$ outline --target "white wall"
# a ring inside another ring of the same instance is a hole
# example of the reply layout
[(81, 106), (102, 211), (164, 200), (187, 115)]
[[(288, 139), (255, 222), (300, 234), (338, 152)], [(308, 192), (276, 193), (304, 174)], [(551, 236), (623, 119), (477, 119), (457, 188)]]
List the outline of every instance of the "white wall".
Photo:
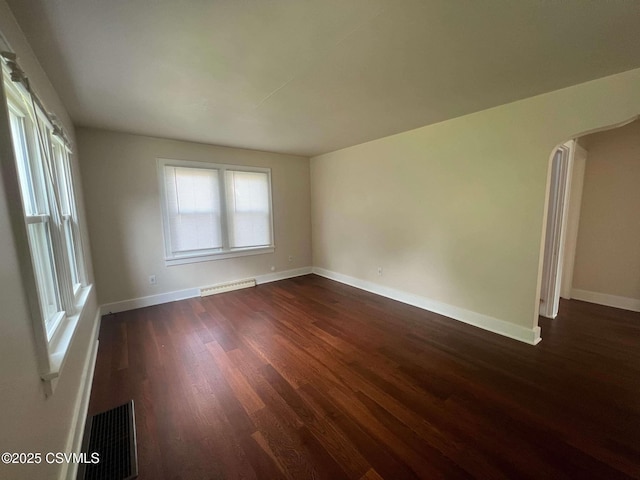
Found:
[(623, 127), (591, 135), (585, 138), (589, 153), (586, 166), (573, 281), (573, 288), (585, 291), (633, 299), (640, 305), (640, 121), (635, 121)]
[[(389, 289), (421, 297), (460, 319), (496, 330), (510, 331), (528, 342), (536, 332), (541, 264), (541, 251), (550, 155), (555, 146), (582, 133), (626, 120), (640, 113), (640, 69), (527, 99), (316, 157), (311, 160), (313, 253), (315, 266)], [(383, 275), (377, 275), (377, 266), (383, 266)]]
[[(155, 295), (271, 273), (271, 265), (277, 272), (311, 266), (310, 197), (310, 178), (308, 158), (111, 132), (102, 130), (80, 128), (77, 132), (79, 149), (82, 157), (82, 169), (99, 301), (104, 304)], [(266, 167), (272, 168), (275, 249), (273, 253), (181, 265), (165, 266), (163, 236), (156, 158), (164, 158)], [(157, 275), (157, 286), (149, 285), (148, 278), (152, 274)]]
[[(81, 380), (90, 345), (90, 334), (95, 322), (97, 310), (95, 295), (90, 296), (54, 395), (46, 399), (39, 375), (32, 323), (29, 315), (8, 208), (17, 202), (17, 187), (7, 174), (7, 161), (12, 162), (10, 136), (5, 118), (0, 121), (0, 209), (0, 325), (0, 452), (48, 452), (67, 451), (69, 439), (73, 435), (72, 426), (76, 416), (75, 407), (82, 392)], [(73, 136), (73, 127), (63, 105), (44, 74), (4, 0), (0, 0), (0, 30), (18, 56), (19, 62), (48, 109), (58, 116), (69, 134)], [(0, 479), (57, 479), (62, 467), (43, 462), (39, 465), (21, 466), (0, 464)], [(1, 115), (6, 115), (3, 105)], [(4, 105), (4, 97), (0, 101)]]

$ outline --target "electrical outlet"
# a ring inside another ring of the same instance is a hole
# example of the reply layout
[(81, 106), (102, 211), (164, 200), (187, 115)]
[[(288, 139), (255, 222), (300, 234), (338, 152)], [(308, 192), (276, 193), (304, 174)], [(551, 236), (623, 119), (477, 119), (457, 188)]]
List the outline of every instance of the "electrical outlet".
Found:
[(377, 273), (378, 275), (382, 275), (383, 271), (383, 269), (380, 265), (377, 269)]
[(288, 262), (292, 262), (293, 261), (293, 257), (294, 256), (290, 255), (288, 257)]
[(157, 284), (157, 280), (156, 275), (150, 275), (148, 278), (150, 286), (151, 285), (155, 285)]
[(271, 266), (270, 269), (273, 273), (275, 270), (275, 266)]

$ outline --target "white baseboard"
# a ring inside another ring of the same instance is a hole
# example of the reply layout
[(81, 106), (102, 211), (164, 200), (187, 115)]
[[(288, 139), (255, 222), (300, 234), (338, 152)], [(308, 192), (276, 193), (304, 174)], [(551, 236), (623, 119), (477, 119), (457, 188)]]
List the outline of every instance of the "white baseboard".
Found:
[(416, 295), (338, 273), (317, 267), (313, 267), (313, 273), (351, 286), (436, 313), (507, 337), (533, 345), (538, 344), (541, 340), (540, 327), (528, 328), (482, 314)]
[[(100, 310), (102, 315), (132, 310), (171, 302), (200, 296), (200, 287), (193, 288), (126, 300), (102, 305)], [(262, 284), (294, 277), (305, 275), (312, 273), (312, 267), (304, 267), (302, 268), (294, 269), (255, 276), (256, 284)]]
[(116, 302), (105, 304), (101, 306), (101, 315), (105, 315), (111, 313), (117, 313), (166, 303), (200, 296), (200, 292), (199, 288), (192, 288), (183, 290), (175, 291), (154, 295), (142, 297)]
[[(541, 341), (540, 328), (536, 327), (530, 329), (482, 314), (412, 294), (317, 267), (305, 267), (301, 268), (255, 276), (257, 285), (313, 273), (346, 284), (389, 298), (449, 317), (462, 322), (479, 327), (492, 332), (530, 344), (535, 345)], [(131, 310), (199, 296), (199, 288), (188, 289), (106, 304), (101, 306), (101, 315)]]
[[(101, 319), (100, 310), (97, 310), (90, 339), (90, 348), (85, 361), (79, 392), (74, 407), (74, 411), (71, 429), (67, 442), (67, 447), (65, 451), (69, 453), (80, 453), (83, 439), (90, 397), (94, 374), (99, 342), (98, 337)], [(76, 480), (78, 464), (72, 463), (64, 463), (60, 473), (60, 480)]]
[(255, 277), (257, 285), (291, 278), (299, 276), (307, 275), (312, 273), (312, 267), (304, 267), (302, 268), (294, 269), (280, 272), (276, 272), (258, 276)]
[(640, 299), (636, 299), (589, 291), (578, 289), (571, 289), (571, 298), (588, 302), (622, 309), (636, 312), (640, 312)]

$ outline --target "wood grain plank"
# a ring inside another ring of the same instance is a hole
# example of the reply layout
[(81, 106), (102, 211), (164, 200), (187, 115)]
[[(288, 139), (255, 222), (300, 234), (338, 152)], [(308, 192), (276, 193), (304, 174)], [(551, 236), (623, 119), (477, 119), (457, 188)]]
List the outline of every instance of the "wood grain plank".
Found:
[(93, 414), (135, 399), (138, 432), (140, 479), (364, 479), (469, 478), (640, 479), (640, 314), (576, 301), (562, 301), (556, 320), (540, 319), (544, 341), (535, 348), (438, 315), (315, 276), (310, 275), (213, 296), (193, 299), (104, 316), (89, 411)]

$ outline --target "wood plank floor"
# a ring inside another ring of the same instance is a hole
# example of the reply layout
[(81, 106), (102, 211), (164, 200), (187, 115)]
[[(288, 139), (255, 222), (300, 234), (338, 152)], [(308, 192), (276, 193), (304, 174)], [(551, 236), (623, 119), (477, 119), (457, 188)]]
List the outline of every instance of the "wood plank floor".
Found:
[(640, 314), (574, 301), (563, 301), (556, 321), (541, 320), (543, 342), (535, 348), (470, 326), (312, 275), (200, 299), (192, 299), (103, 317), (90, 413), (97, 413), (133, 398), (136, 406), (140, 479), (373, 479), (456, 478), (535, 479), (640, 478)]

